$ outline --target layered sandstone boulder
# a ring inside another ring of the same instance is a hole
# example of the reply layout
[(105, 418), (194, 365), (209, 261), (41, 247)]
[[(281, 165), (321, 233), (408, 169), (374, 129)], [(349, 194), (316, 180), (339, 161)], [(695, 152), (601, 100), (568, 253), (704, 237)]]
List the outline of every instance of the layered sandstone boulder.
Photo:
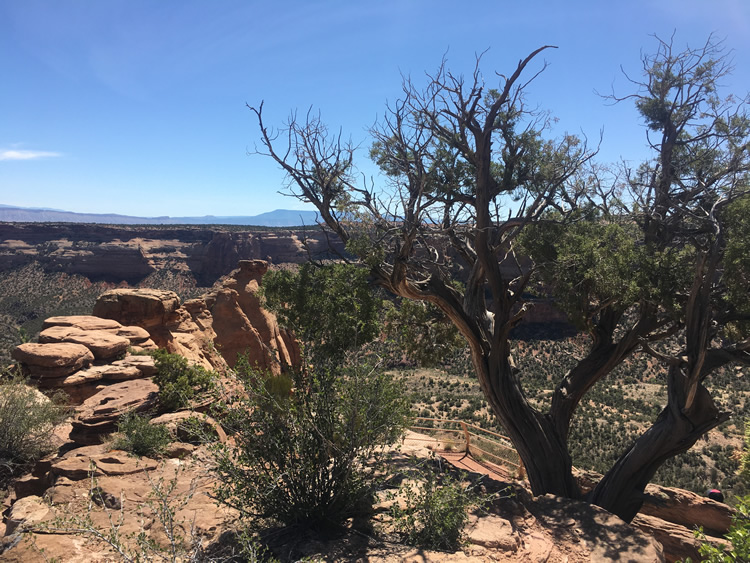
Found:
[[(719, 547), (726, 546), (728, 542), (722, 538), (729, 530), (736, 510), (726, 504), (718, 502), (687, 490), (650, 484), (646, 487), (644, 501), (639, 514), (632, 520), (632, 525), (655, 538), (663, 545), (666, 560), (670, 562), (688, 559), (700, 560), (698, 549), (701, 542), (696, 539), (692, 531), (699, 527), (706, 533), (706, 541)], [(575, 476), (583, 494), (592, 491), (602, 476), (592, 471), (575, 470)]]
[[(148, 289), (119, 289), (106, 292), (99, 297), (93, 311), (95, 315), (119, 322), (132, 330), (138, 329), (147, 333), (149, 342), (153, 342), (156, 347), (165, 349), (171, 353), (177, 353), (208, 369), (224, 370), (227, 364), (212, 344), (215, 337), (210, 322), (196, 323), (190, 310), (180, 304), (179, 298), (174, 292)], [(144, 337), (142, 332), (132, 336)]]
[(151, 289), (116, 289), (103, 293), (97, 301), (92, 315), (106, 319), (113, 319), (124, 325), (133, 325), (141, 327), (147, 330), (168, 324), (172, 314), (180, 307), (180, 300), (176, 293), (170, 291)]
[(94, 355), (85, 345), (77, 343), (24, 343), (15, 348), (11, 353), (12, 357), (23, 365), (27, 373), (33, 377), (40, 378), (60, 378), (68, 376), (91, 365), (94, 359)]
[(122, 325), (118, 322), (91, 315), (72, 315), (68, 316), (56, 316), (47, 318), (43, 323), (42, 330), (57, 326), (68, 327), (74, 327), (85, 331), (100, 330), (105, 330), (109, 331), (121, 329)]
[(127, 339), (133, 348), (143, 350), (156, 349), (157, 347), (151, 339), (148, 331), (139, 326), (124, 326), (115, 320), (89, 315), (52, 316), (45, 320), (42, 327), (42, 332), (49, 334), (48, 330), (57, 327), (68, 327), (72, 329), (78, 329), (87, 333), (95, 332), (99, 334), (103, 332)]
[[(99, 385), (126, 380), (148, 377), (154, 374), (156, 370), (153, 357), (147, 356), (138, 356), (127, 353), (128, 348), (135, 342), (144, 343), (143, 336), (139, 327), (124, 327), (115, 321), (86, 316), (52, 317), (46, 321), (38, 343), (26, 343), (18, 346), (11, 354), (18, 361), (24, 371), (38, 387), (44, 390), (60, 390), (66, 393), (72, 406), (80, 404), (99, 391)], [(122, 335), (131, 335), (131, 339)]]
[[(702, 561), (699, 549), (703, 541), (695, 537), (694, 528), (690, 528), (659, 518), (639, 513), (633, 520), (631, 525), (654, 538), (662, 545), (666, 561), (670, 562), (687, 560), (688, 556), (692, 561)], [(707, 536), (705, 540), (720, 548), (731, 548), (730, 542), (722, 538)]]
[(640, 513), (672, 522), (692, 530), (697, 526), (702, 527), (706, 533), (716, 536), (721, 536), (727, 533), (732, 523), (732, 517), (737, 511), (725, 503), (716, 501), (686, 490), (650, 484), (646, 488), (645, 492), (647, 496)]
[[(35, 384), (45, 390), (58, 389), (67, 393), (71, 405), (80, 405), (99, 393), (108, 385), (151, 377), (156, 371), (153, 357), (134, 355), (129, 352), (159, 348), (184, 356), (193, 363), (222, 373), (228, 366), (234, 366), (241, 355), (247, 356), (250, 363), (263, 370), (278, 374), (284, 365), (298, 366), (301, 362), (299, 348), (293, 337), (279, 327), (275, 316), (262, 308), (258, 294), (261, 280), (269, 265), (261, 260), (244, 261), (210, 293), (181, 305), (178, 295), (170, 291), (143, 289), (117, 289), (104, 293), (97, 302), (93, 314), (50, 317), (44, 323), (38, 342), (19, 345), (12, 354)], [(75, 433), (83, 442), (82, 429), (77, 427)]]
[(98, 392), (87, 399), (76, 409), (77, 413), (73, 421), (70, 439), (79, 444), (98, 444), (108, 435), (116, 431), (118, 422), (123, 415), (129, 412), (143, 412), (155, 407), (158, 395), (158, 386), (148, 378), (120, 382), (105, 386)]
[(42, 331), (38, 339), (39, 343), (61, 343), (66, 342), (84, 345), (92, 352), (96, 360), (106, 360), (114, 358), (126, 352), (131, 343), (127, 338), (102, 330), (84, 330), (70, 326), (53, 326)]

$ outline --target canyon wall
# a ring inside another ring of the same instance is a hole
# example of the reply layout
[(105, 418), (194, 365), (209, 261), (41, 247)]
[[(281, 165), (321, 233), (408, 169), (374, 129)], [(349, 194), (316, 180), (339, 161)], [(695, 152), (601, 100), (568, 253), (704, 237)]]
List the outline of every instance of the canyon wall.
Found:
[(304, 230), (235, 228), (218, 226), (204, 227), (105, 226), (101, 225), (62, 223), (56, 224), (0, 223), (0, 272), (37, 261), (49, 272), (60, 272), (83, 275), (90, 280), (135, 285), (152, 273), (163, 270), (192, 274), (199, 286), (210, 286), (220, 277), (230, 272), (240, 260), (261, 259), (276, 263), (302, 263), (311, 256), (317, 258), (335, 257), (337, 252), (343, 252), (343, 245), (337, 240), (330, 241), (317, 227)]

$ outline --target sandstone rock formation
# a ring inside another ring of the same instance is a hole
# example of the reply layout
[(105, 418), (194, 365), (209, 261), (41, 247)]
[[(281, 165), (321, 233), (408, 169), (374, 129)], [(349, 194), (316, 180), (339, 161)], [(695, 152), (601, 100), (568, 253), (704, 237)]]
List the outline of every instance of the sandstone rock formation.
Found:
[(150, 379), (156, 369), (152, 357), (127, 354), (128, 349), (165, 348), (209, 369), (223, 371), (243, 354), (260, 368), (278, 374), (282, 365), (300, 365), (299, 349), (293, 338), (279, 328), (274, 316), (261, 308), (258, 296), (259, 282), (269, 266), (263, 261), (242, 261), (239, 268), (202, 299), (191, 300), (183, 306), (174, 292), (143, 289), (122, 289), (109, 291), (100, 297), (92, 315), (52, 317), (45, 321), (38, 343), (21, 344), (12, 355), (40, 388), (61, 390), (67, 394), (71, 405), (77, 406), (69, 438), (78, 444), (97, 444), (115, 429), (119, 418), (127, 411), (145, 411), (155, 406), (158, 388)]
[(81, 369), (90, 366), (94, 359), (94, 355), (85, 345), (74, 343), (42, 344), (38, 343), (25, 343), (18, 346), (12, 353), (12, 357), (23, 364), (32, 377), (51, 379), (65, 377), (72, 374)]
[(732, 516), (737, 512), (727, 504), (715, 501), (692, 492), (681, 489), (666, 487), (652, 484), (647, 486), (645, 491), (647, 498), (641, 510), (641, 514), (649, 515), (681, 525), (689, 529), (693, 529), (698, 526), (703, 528), (708, 535), (721, 536), (727, 533), (732, 523)]
[[(684, 561), (689, 557), (692, 561), (701, 561), (699, 550), (701, 543), (695, 536), (692, 527), (687, 527), (659, 518), (639, 513), (632, 521), (632, 525), (657, 540), (663, 547), (665, 559), (669, 562)], [(722, 538), (706, 537), (712, 544), (731, 547), (731, 543)]]
[(155, 407), (158, 395), (158, 386), (148, 378), (118, 382), (105, 386), (98, 392), (87, 399), (77, 408), (70, 437), (75, 442), (81, 444), (99, 444), (104, 437), (116, 431), (118, 422), (123, 415), (129, 412), (143, 412)]
[(235, 365), (239, 356), (245, 354), (251, 361), (255, 360), (261, 369), (277, 371), (279, 363), (291, 366), (298, 366), (301, 360), (299, 347), (293, 336), (286, 331), (279, 328), (275, 315), (262, 308), (258, 295), (261, 279), (268, 269), (268, 263), (261, 260), (239, 262), (239, 268), (221, 280), (219, 288), (204, 299), (214, 319), (213, 328), (216, 334), (216, 344), (224, 357), (231, 366)]
[[(726, 504), (720, 503), (686, 490), (650, 484), (645, 489), (646, 498), (640, 512), (633, 521), (632, 525), (654, 537), (664, 546), (665, 561), (671, 562), (690, 558), (695, 561), (701, 560), (698, 551), (700, 542), (694, 538), (693, 530), (702, 527), (707, 535), (706, 540), (716, 545), (727, 545), (727, 541), (722, 538), (729, 530), (735, 509)], [(602, 476), (592, 471), (584, 471), (576, 470), (576, 478), (583, 493), (587, 493), (593, 489)]]
[(42, 390), (56, 389), (66, 393), (71, 405), (79, 405), (100, 390), (100, 386), (121, 381), (149, 377), (155, 373), (154, 359), (148, 356), (136, 356), (126, 353), (129, 347), (136, 350), (157, 348), (146, 332), (138, 327), (125, 327), (114, 321), (97, 317), (80, 315), (68, 317), (52, 317), (46, 320), (38, 343), (26, 343), (17, 347), (12, 353), (23, 369)]
[(140, 289), (118, 289), (109, 291), (101, 295), (94, 308), (93, 315), (144, 328), (158, 346), (171, 352), (180, 354), (205, 367), (222, 371), (228, 366), (233, 367), (240, 355), (245, 355), (261, 369), (279, 373), (283, 365), (299, 366), (301, 359), (298, 345), (291, 335), (280, 329), (274, 315), (261, 307), (258, 296), (259, 282), (268, 269), (268, 263), (261, 260), (242, 260), (237, 269), (218, 282), (211, 292), (198, 299), (189, 300), (181, 306), (177, 294), (167, 291)]
[(82, 330), (75, 327), (53, 326), (42, 331), (38, 339), (39, 343), (56, 343), (69, 342), (83, 345), (92, 352), (96, 360), (108, 360), (123, 354), (132, 343), (126, 338), (101, 330)]

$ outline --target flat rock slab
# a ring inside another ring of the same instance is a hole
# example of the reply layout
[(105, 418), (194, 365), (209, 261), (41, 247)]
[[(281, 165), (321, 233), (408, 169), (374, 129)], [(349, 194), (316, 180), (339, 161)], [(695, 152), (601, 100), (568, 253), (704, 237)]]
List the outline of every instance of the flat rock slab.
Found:
[(29, 496), (16, 501), (13, 505), (10, 510), (6, 525), (6, 535), (10, 535), (17, 529), (22, 526), (26, 526), (39, 523), (45, 520), (50, 514), (50, 509), (43, 499), (38, 496)]
[[(692, 529), (648, 515), (639, 514), (631, 521), (633, 526), (653, 537), (662, 544), (666, 559), (670, 561), (681, 561), (689, 558), (695, 561), (702, 561), (699, 548), (703, 542), (695, 537)], [(731, 549), (731, 543), (724, 539), (706, 535), (705, 541), (720, 549), (724, 548)]]
[(78, 457), (63, 458), (52, 463), (51, 473), (58, 477), (62, 476), (73, 481), (77, 481), (91, 477), (96, 477), (104, 474), (92, 463), (91, 458), (84, 456), (76, 456)]
[[(100, 447), (95, 447), (89, 455), (83, 453), (59, 459), (53, 463), (51, 470), (54, 476), (64, 477), (73, 481), (77, 481), (94, 476), (98, 477), (104, 475), (115, 476), (130, 475), (144, 471), (152, 471), (159, 465), (155, 460), (145, 457), (137, 458), (119, 450), (108, 452), (102, 452)], [(83, 450), (90, 448), (79, 448)]]
[(85, 330), (72, 326), (53, 326), (42, 331), (39, 336), (39, 343), (49, 343), (70, 342), (84, 345), (91, 351), (97, 360), (105, 360), (113, 358), (124, 353), (130, 344), (128, 339), (104, 330)]
[(110, 452), (99, 457), (91, 458), (97, 468), (107, 475), (113, 476), (124, 475), (129, 475), (145, 471), (151, 471), (157, 468), (158, 464), (155, 460), (145, 457), (137, 458), (129, 455), (124, 452), (121, 451), (117, 452)]
[(88, 315), (73, 315), (71, 316), (60, 316), (50, 317), (45, 320), (42, 327), (42, 331), (53, 326), (69, 326), (78, 328), (84, 330), (118, 330), (123, 328), (121, 324), (114, 320), (101, 318), (96, 316)]
[(81, 370), (63, 378), (55, 379), (47, 379), (44, 383), (44, 387), (49, 388), (53, 387), (60, 388), (65, 388), (78, 386), (93, 383), (102, 379), (109, 366), (91, 366), (91, 367)]
[(28, 366), (34, 375), (56, 377), (69, 375), (91, 364), (94, 359), (94, 355), (86, 346), (76, 343), (24, 343), (15, 348), (11, 354), (14, 359)]
[(665, 561), (662, 546), (650, 536), (631, 526), (616, 516), (601, 508), (581, 501), (577, 501), (547, 494), (536, 498), (529, 509), (543, 527), (552, 532), (553, 536), (582, 543), (589, 553), (592, 561), (636, 561), (646, 563)]
[(71, 387), (87, 385), (103, 380), (112, 381), (121, 381), (148, 377), (157, 373), (153, 358), (149, 356), (127, 356), (122, 360), (118, 360), (108, 365), (95, 365), (78, 371), (68, 376), (60, 378), (46, 378), (40, 382), (40, 387), (47, 388), (59, 388), (66, 390)]
[(646, 499), (641, 509), (641, 513), (679, 524), (691, 529), (697, 526), (703, 527), (706, 532), (718, 536), (722, 536), (727, 533), (732, 523), (732, 518), (736, 514), (736, 510), (724, 503), (713, 500), (692, 492), (680, 489), (651, 484), (646, 487)]
[(119, 418), (123, 414), (129, 411), (142, 411), (152, 406), (156, 402), (158, 391), (158, 385), (149, 379), (137, 379), (108, 385), (77, 408), (78, 414), (75, 420), (93, 424)]
[(516, 552), (520, 546), (521, 540), (519, 536), (514, 530), (510, 521), (493, 514), (480, 518), (473, 517), (467, 527), (467, 536), (470, 543), (493, 549), (498, 549), (508, 552)]
[(158, 386), (149, 379), (134, 379), (105, 386), (95, 394), (84, 401), (81, 405), (76, 408), (77, 414), (72, 423), (72, 430), (70, 434), (70, 439), (79, 444), (100, 444), (104, 435), (114, 432), (121, 416), (129, 411), (140, 412), (147, 410), (155, 405), (158, 397)]
[(123, 359), (112, 362), (112, 366), (119, 366), (136, 367), (141, 372), (142, 376), (147, 377), (154, 375), (157, 371), (154, 358), (149, 355), (127, 355)]

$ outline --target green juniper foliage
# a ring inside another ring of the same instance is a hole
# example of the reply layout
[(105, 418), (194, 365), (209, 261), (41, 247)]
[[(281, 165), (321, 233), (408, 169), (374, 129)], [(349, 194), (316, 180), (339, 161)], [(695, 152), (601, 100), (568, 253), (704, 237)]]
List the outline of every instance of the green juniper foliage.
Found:
[(436, 366), (458, 350), (465, 348), (465, 342), (460, 335), (455, 326), (437, 307), (427, 302), (399, 299), (396, 303), (386, 302), (384, 328), (388, 336), (392, 339), (399, 350), (403, 350), (407, 356), (421, 366), (430, 367)]

